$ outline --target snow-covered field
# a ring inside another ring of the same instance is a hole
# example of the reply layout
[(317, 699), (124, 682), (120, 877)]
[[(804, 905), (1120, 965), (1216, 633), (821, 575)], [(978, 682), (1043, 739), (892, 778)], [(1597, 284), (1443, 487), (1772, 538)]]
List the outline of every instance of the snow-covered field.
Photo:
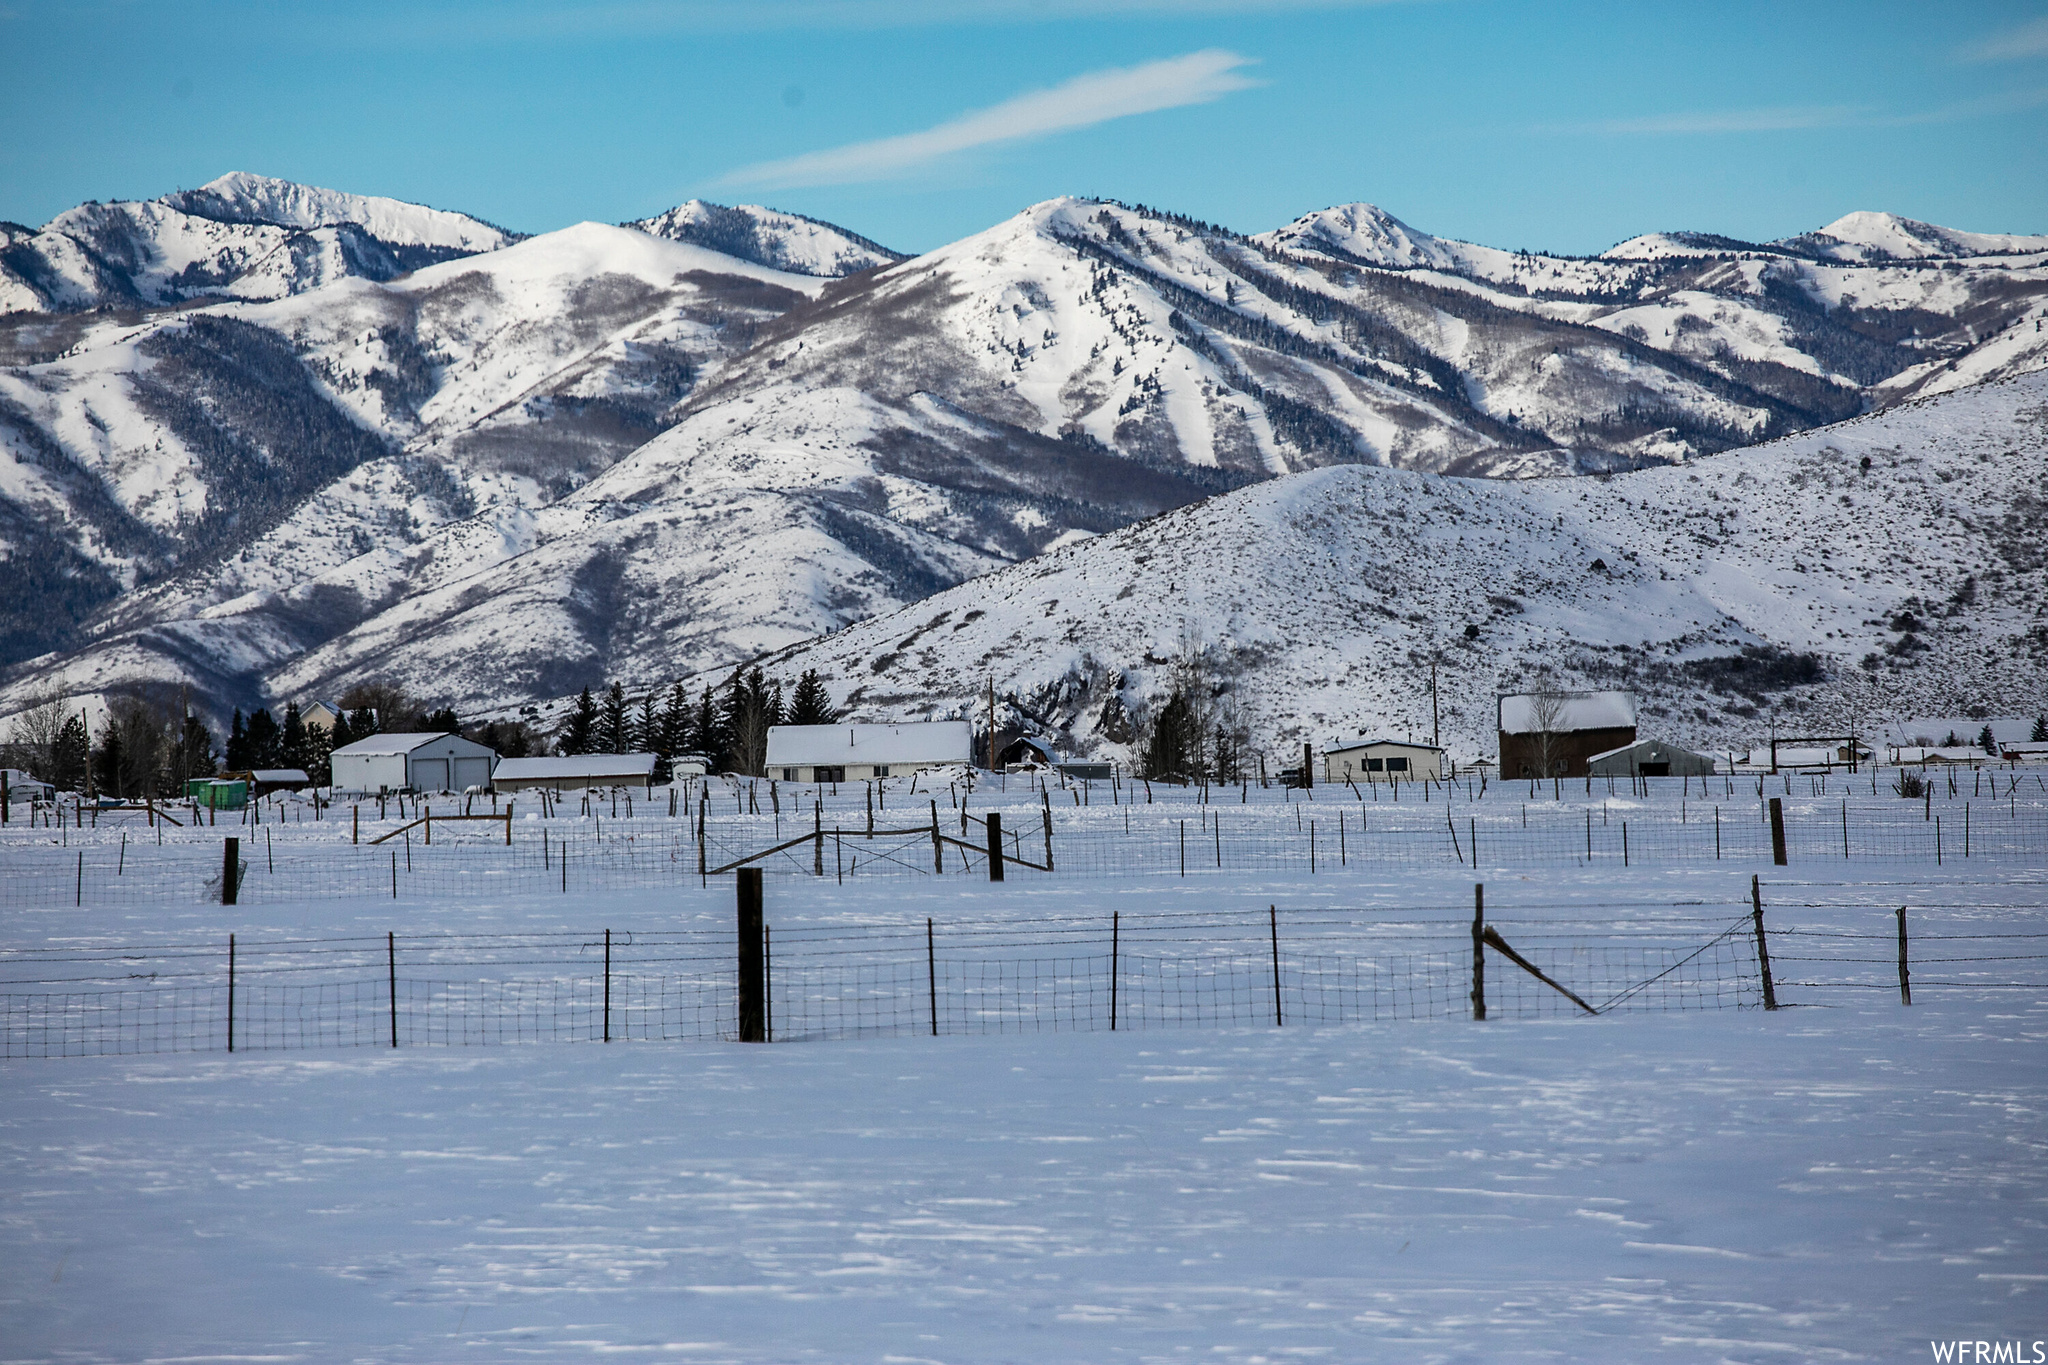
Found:
[[(0, 1286), (0, 1357), (10, 1361), (186, 1359), (422, 1360), (625, 1354), (704, 1361), (1480, 1360), (1923, 1360), (1931, 1339), (2046, 1339), (2048, 991), (1940, 988), (1944, 966), (1920, 967), (1910, 1010), (1887, 984), (1893, 907), (1909, 903), (1929, 959), (1971, 942), (1932, 934), (2048, 934), (2048, 859), (1920, 862), (1563, 867), (1485, 872), (1488, 917), (1512, 939), (1587, 921), (1741, 914), (1760, 870), (1780, 979), (1868, 979), (1865, 988), (1784, 988), (1786, 1008), (1575, 1018), (929, 1036), (926, 1032), (767, 1047), (705, 1042), (245, 1052), (0, 1062), (0, 1216), (11, 1271)], [(1137, 921), (1187, 913), (1263, 926), (1267, 916), (1431, 919), (1470, 913), (1471, 874), (1457, 865), (1191, 877), (767, 879), (777, 942), (811, 925)], [(731, 884), (682, 884), (590, 895), (277, 899), (242, 905), (51, 906), (5, 911), (7, 949), (334, 935), (731, 928)], [(1877, 964), (1800, 964), (1812, 945)], [(2005, 980), (2043, 980), (2032, 959), (1999, 964)], [(1803, 939), (1791, 931), (1878, 934), (1875, 940)], [(1493, 958), (1489, 995), (1516, 970)]]

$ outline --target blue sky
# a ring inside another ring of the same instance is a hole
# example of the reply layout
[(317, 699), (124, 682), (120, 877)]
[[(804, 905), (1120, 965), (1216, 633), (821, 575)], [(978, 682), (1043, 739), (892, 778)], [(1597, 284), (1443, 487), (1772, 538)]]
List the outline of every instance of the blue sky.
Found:
[(34, 225), (82, 199), (146, 198), (236, 169), (458, 208), (526, 232), (647, 215), (691, 196), (773, 204), (833, 220), (905, 250), (930, 249), (1058, 193), (1113, 195), (1256, 232), (1328, 204), (1368, 199), (1424, 230), (1505, 246), (1591, 253), (1641, 231), (1689, 227), (1759, 240), (1813, 228), (1853, 209), (1885, 209), (1970, 230), (2048, 232), (2048, 4), (1800, 4), (1492, 3), (1486, 0), (1351, 4), (1280, 0), (637, 0), (283, 4), (248, 0), (0, 0), (0, 217)]

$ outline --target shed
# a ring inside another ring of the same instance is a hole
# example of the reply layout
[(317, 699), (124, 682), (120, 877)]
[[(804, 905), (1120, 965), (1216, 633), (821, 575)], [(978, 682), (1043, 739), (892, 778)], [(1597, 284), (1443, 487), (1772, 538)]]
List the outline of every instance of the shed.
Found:
[(677, 754), (670, 761), (671, 777), (680, 778), (705, 776), (710, 772), (713, 765), (710, 757), (700, 754)]
[(43, 782), (24, 770), (16, 769), (0, 770), (0, 790), (4, 790), (6, 802), (46, 800), (54, 797), (55, 788), (50, 784)]
[(376, 734), (334, 750), (330, 756), (334, 789), (367, 793), (404, 790), (426, 792), (459, 791), (488, 784), (497, 765), (497, 754), (486, 746), (446, 732)]
[(276, 791), (300, 791), (311, 785), (311, 779), (305, 770), (293, 768), (279, 768), (222, 774), (226, 778), (243, 780), (249, 783), (254, 796), (261, 797)]
[(1108, 761), (1077, 761), (1055, 764), (1056, 770), (1069, 781), (1114, 781), (1114, 766)]
[(1559, 691), (1500, 695), (1496, 700), (1500, 774), (1504, 778), (1519, 777), (1586, 776), (1590, 758), (1637, 742), (1637, 712), (1634, 694), (1624, 691)]
[(1361, 737), (1332, 744), (1324, 750), (1324, 780), (1331, 783), (1435, 780), (1443, 778), (1443, 750), (1436, 746), (1384, 739)]
[(491, 786), (503, 793), (539, 788), (562, 790), (633, 786), (651, 789), (657, 757), (654, 753), (601, 753), (501, 759), (491, 777)]
[(769, 775), (791, 782), (829, 783), (906, 775), (931, 768), (971, 763), (973, 739), (971, 725), (966, 720), (896, 724), (847, 724), (770, 727), (766, 760)]
[(997, 760), (999, 769), (1010, 771), (1029, 768), (1045, 768), (1054, 766), (1057, 760), (1054, 751), (1048, 742), (1034, 736), (1021, 736), (1012, 740), (999, 750)]
[(1641, 740), (1590, 757), (1587, 761), (1588, 773), (1593, 776), (1650, 777), (1673, 776), (1708, 776), (1717, 772), (1715, 759), (1662, 741)]

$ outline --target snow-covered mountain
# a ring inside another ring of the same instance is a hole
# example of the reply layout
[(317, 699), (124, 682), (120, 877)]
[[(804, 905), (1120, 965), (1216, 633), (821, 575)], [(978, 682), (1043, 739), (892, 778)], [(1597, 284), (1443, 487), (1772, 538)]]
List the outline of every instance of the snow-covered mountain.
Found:
[[(2015, 254), (1843, 264), (1810, 248), (1670, 234), (1584, 261), (1497, 250), (1430, 237), (1367, 205), (1331, 209), (1254, 239), (1154, 210), (1065, 198), (910, 261), (833, 226), (767, 210), (692, 204), (626, 228), (586, 224), (385, 277), (344, 271), (315, 288), (151, 309), (0, 316), (0, 535), (15, 571), (0, 606), (0, 711), (39, 688), (92, 691), (179, 680), (225, 705), (387, 676), (471, 707), (513, 708), (616, 675), (647, 684), (797, 645), (1011, 564), (1248, 483), (1341, 465), (1514, 478), (1662, 466), (1813, 427), (1883, 402), (2039, 367), (2044, 258)], [(421, 252), (482, 248), (461, 217), (377, 200), (334, 206), (328, 192), (235, 176), (151, 211), (289, 220), (292, 231), (410, 234)]]
[(155, 306), (214, 296), (260, 299), (281, 298), (348, 277), (384, 280), (434, 262), (495, 250), (518, 240), (517, 235), (465, 215), (379, 197), (356, 195), (236, 172), (197, 188), (150, 200), (80, 205), (37, 230), (0, 222), (0, 314), (23, 311), (72, 312), (91, 308)]
[(623, 224), (651, 234), (704, 247), (788, 273), (837, 278), (905, 259), (904, 255), (842, 228), (808, 217), (753, 205), (726, 206), (695, 198), (656, 216)]
[(1358, 733), (1430, 737), (1430, 661), (1437, 661), (1445, 741), (1462, 758), (1493, 753), (1494, 696), (1549, 668), (1567, 684), (1635, 687), (1645, 704), (1644, 733), (1708, 748), (1778, 734), (1878, 728), (1916, 714), (2035, 714), (2048, 690), (2048, 373), (1984, 385), (1692, 464), (1576, 480), (1482, 481), (1353, 465), (1285, 476), (1049, 553), (763, 661), (779, 677), (816, 667), (857, 718), (980, 717), (978, 698), (991, 678), (1011, 724), (1062, 734), (1074, 753), (1121, 753), (1170, 687), (1176, 664), (1191, 657), (1269, 755)]

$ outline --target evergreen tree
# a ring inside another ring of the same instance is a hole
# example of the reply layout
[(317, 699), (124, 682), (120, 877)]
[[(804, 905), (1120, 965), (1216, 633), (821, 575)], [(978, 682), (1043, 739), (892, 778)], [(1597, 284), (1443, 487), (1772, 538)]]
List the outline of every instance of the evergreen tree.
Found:
[(102, 738), (93, 755), (93, 765), (96, 777), (96, 786), (100, 792), (118, 797), (126, 796), (125, 750), (121, 740), (121, 727), (110, 720), (102, 729)]
[(166, 775), (174, 795), (182, 795), (186, 781), (209, 778), (215, 775), (215, 755), (210, 733), (197, 716), (188, 714), (184, 717), (178, 739), (167, 756)]
[(2032, 728), (2030, 742), (2048, 742), (2048, 712), (2037, 717)]
[(1998, 756), (1999, 750), (1992, 728), (1987, 722), (1983, 727), (1978, 738), (1978, 744), (1990, 755), (1994, 757)]
[(621, 682), (614, 680), (609, 688), (601, 709), (594, 745), (597, 752), (626, 753), (631, 734), (630, 712)]
[(369, 705), (365, 704), (356, 706), (347, 718), (352, 742), (368, 738), (380, 732), (381, 728), (375, 712)]
[(643, 699), (634, 723), (631, 746), (633, 752), (662, 754), (662, 734), (661, 715), (657, 707), (655, 693), (649, 692)]
[(669, 759), (689, 751), (693, 713), (687, 691), (681, 682), (675, 682), (660, 716), (658, 736), (653, 746), (655, 752)]
[(727, 742), (722, 726), (722, 714), (711, 687), (708, 683), (703, 690), (689, 738), (695, 751), (706, 759), (712, 771), (722, 771)]
[(559, 752), (565, 755), (576, 755), (590, 753), (598, 720), (597, 706), (587, 685), (582, 691), (576, 708), (565, 724), (558, 742)]
[(1186, 697), (1176, 690), (1154, 718), (1143, 758), (1145, 776), (1153, 779), (1172, 778), (1184, 779), (1196, 775), (1191, 772), (1193, 751), (1200, 738)]
[(311, 777), (314, 766), (310, 737), (297, 703), (292, 701), (287, 704), (284, 721), (279, 738), (279, 766), (305, 771)]
[(281, 766), (282, 733), (279, 726), (265, 708), (259, 708), (250, 715), (245, 732), (246, 757), (248, 769), (273, 769)]
[(89, 739), (83, 719), (73, 714), (65, 720), (59, 730), (52, 750), (50, 783), (60, 791), (78, 791), (84, 789), (89, 758)]
[(228, 771), (243, 771), (249, 767), (249, 751), (245, 719), (237, 707), (233, 712), (225, 754), (225, 766)]
[(348, 713), (344, 710), (336, 715), (328, 734), (327, 749), (330, 754), (335, 749), (346, 747), (360, 737), (366, 739), (367, 735), (357, 735), (352, 727)]
[(422, 725), (425, 731), (455, 734), (461, 734), (462, 728), (458, 715), (453, 708), (445, 705), (423, 716)]
[(801, 676), (793, 692), (786, 723), (792, 725), (824, 725), (833, 723), (838, 717), (831, 699), (815, 669), (807, 669)]

